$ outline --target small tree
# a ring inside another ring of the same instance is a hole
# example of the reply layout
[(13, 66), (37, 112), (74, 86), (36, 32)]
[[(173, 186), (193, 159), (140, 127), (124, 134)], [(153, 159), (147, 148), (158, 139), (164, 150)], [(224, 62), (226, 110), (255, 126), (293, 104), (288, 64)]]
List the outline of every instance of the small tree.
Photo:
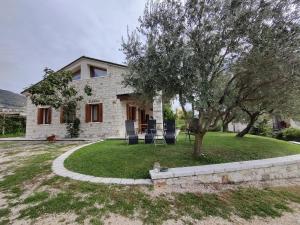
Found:
[[(62, 70), (55, 72), (53, 70), (46, 68), (44, 71), (44, 79), (40, 82), (36, 84), (29, 87), (28, 91), (31, 95), (30, 97), (33, 104), (37, 106), (39, 105), (50, 106), (57, 110), (61, 108), (63, 109), (65, 121), (67, 124), (66, 128), (70, 137), (78, 137), (80, 128), (79, 130), (80, 120), (76, 116), (76, 109), (78, 102), (82, 101), (83, 97), (84, 96), (78, 95), (78, 91), (77, 91), (74, 86), (70, 85), (72, 81), (72, 72)], [(84, 90), (87, 95), (91, 95), (92, 91), (90, 87), (86, 86)]]

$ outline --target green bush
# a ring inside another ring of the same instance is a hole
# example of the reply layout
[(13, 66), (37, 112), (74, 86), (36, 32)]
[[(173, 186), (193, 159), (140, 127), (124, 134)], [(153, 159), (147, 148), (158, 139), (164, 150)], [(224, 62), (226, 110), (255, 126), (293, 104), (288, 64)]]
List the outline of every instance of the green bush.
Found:
[(176, 120), (176, 115), (173, 111), (170, 104), (165, 104), (163, 108), (163, 116), (164, 120)]
[(289, 141), (300, 141), (300, 129), (292, 128), (286, 128), (288, 129), (284, 129), (282, 133), (283, 139)]
[(272, 131), (273, 131), (272, 127), (268, 124), (268, 120), (267, 119), (263, 119), (263, 120), (256, 122), (254, 126), (251, 129), (249, 133), (253, 135), (266, 136), (271, 137), (272, 135)]
[(26, 125), (26, 119), (23, 117), (15, 116), (3, 118), (5, 117), (1, 116), (0, 117), (0, 127), (1, 131), (4, 124), (5, 129), (5, 134), (10, 134), (25, 133)]

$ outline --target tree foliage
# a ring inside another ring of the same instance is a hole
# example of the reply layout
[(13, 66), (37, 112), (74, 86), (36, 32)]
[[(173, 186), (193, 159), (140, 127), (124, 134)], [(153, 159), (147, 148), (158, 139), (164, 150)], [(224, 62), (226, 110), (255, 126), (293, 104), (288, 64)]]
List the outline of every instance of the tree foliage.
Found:
[(185, 102), (190, 102), (198, 113), (198, 121), (199, 125), (195, 135), (194, 155), (198, 157), (201, 153), (202, 140), (205, 134), (209, 129), (213, 129), (224, 115), (236, 108), (259, 104), (263, 107), (267, 104), (265, 100), (267, 96), (273, 95), (281, 84), (286, 88), (285, 82), (299, 75), (294, 69), (297, 63), (293, 60), (299, 49), (299, 17), (298, 12), (299, 2), (290, 0), (276, 0), (272, 1), (252, 0), (236, 0), (212, 1), (188, 0), (184, 3), (178, 0), (167, 0), (156, 2), (148, 1), (143, 16), (139, 18), (140, 25), (136, 30), (128, 34), (127, 39), (123, 41), (122, 47), (130, 70), (124, 77), (124, 84), (134, 87), (137, 92), (153, 97), (157, 91), (162, 91), (164, 95), (172, 97), (178, 94), (183, 110)]
[[(78, 102), (83, 101), (83, 96), (78, 94), (78, 92), (75, 87), (71, 84), (73, 76), (72, 72), (68, 70), (61, 70), (56, 72), (48, 68), (44, 69), (44, 79), (40, 82), (29, 87), (28, 90), (32, 103), (37, 106), (41, 105), (46, 106), (50, 106), (56, 109), (63, 109), (64, 114), (66, 119), (65, 121), (67, 125), (66, 127), (70, 137), (78, 137), (80, 129), (79, 127), (80, 121), (76, 116), (76, 109)], [(85, 86), (84, 91), (89, 97), (92, 93), (92, 89), (88, 86)]]

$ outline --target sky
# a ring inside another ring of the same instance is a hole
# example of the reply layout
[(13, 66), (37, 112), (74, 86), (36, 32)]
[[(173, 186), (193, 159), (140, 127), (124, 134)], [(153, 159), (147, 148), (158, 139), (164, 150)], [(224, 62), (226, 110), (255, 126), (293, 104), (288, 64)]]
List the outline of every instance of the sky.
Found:
[(43, 75), (43, 68), (48, 67), (55, 70), (60, 68), (83, 55), (97, 58), (118, 63), (124, 63), (124, 56), (120, 50), (122, 36), (126, 37), (127, 33), (127, 26), (132, 31), (138, 24), (138, 17), (142, 15), (146, 0), (140, 0), (60, 0), (0, 0), (0, 89), (8, 90), (19, 93), (25, 88), (41, 79)]
[[(47, 67), (55, 70), (59, 69), (83, 55), (117, 63), (124, 63), (124, 54), (120, 51), (122, 36), (126, 37), (128, 28), (132, 32), (138, 25), (138, 17), (142, 16), (146, 0), (66, 0), (0, 0), (0, 89), (8, 90), (18, 93), (22, 92), (25, 88), (41, 80), (43, 75), (43, 69)], [(178, 101), (174, 101), (172, 105), (175, 110), (179, 105)]]

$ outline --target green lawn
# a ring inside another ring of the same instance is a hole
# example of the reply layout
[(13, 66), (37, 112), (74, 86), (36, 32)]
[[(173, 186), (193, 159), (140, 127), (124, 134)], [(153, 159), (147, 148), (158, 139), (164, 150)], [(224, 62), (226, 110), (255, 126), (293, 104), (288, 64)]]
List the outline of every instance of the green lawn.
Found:
[(166, 167), (176, 167), (200, 165), (228, 162), (269, 158), (300, 153), (300, 145), (291, 144), (287, 142), (269, 138), (249, 135), (243, 138), (236, 138), (234, 134), (215, 132), (211, 132), (206, 135), (204, 141), (204, 156), (198, 159), (192, 158), (192, 144), (185, 140), (184, 134), (179, 135), (177, 145), (160, 146), (146, 145), (141, 142), (137, 145), (127, 145), (125, 141), (109, 140), (91, 145), (81, 149), (72, 154), (65, 162), (65, 166), (70, 170), (82, 173), (96, 176), (109, 177), (134, 178), (149, 178), (149, 171), (153, 166), (154, 162), (160, 162), (161, 166)]
[[(75, 145), (64, 143), (26, 143), (26, 151), (30, 151), (32, 154), (16, 156), (18, 152), (24, 149), (24, 143), (15, 142), (1, 149), (4, 159), (8, 157), (6, 153), (15, 152), (15, 160), (9, 161), (11, 171), (8, 175), (6, 170), (0, 170), (0, 194), (4, 200), (0, 210), (0, 224), (34, 224), (39, 223), (49, 224), (49, 220), (61, 224), (108, 224), (107, 219), (111, 216), (117, 215), (136, 220), (144, 224), (162, 225), (165, 221), (172, 219), (184, 224), (195, 224), (206, 218), (216, 217), (225, 219), (226, 224), (233, 223), (232, 218), (236, 221), (241, 221), (240, 217), (247, 220), (252, 218), (267, 217), (277, 218), (287, 212), (295, 212), (291, 216), (297, 217), (299, 211), (300, 197), (300, 186), (272, 187), (260, 189), (254, 188), (241, 188), (234, 190), (224, 190), (217, 193), (165, 193), (160, 195), (152, 194), (156, 192), (151, 185), (147, 188), (138, 186), (104, 185), (78, 181), (53, 175), (51, 170), (52, 160)], [(211, 133), (207, 138), (207, 145), (215, 138), (225, 139), (226, 135)], [(109, 141), (111, 146), (120, 142)], [(259, 141), (271, 140), (258, 137)], [(290, 149), (286, 152), (299, 152)], [(265, 219), (257, 221), (267, 223)], [(141, 144), (138, 151), (143, 151)], [(234, 138), (228, 134), (226, 138)], [(175, 222), (169, 220), (168, 225)], [(108, 143), (102, 143), (103, 147)], [(121, 146), (126, 146), (121, 142)], [(59, 221), (54, 219), (58, 217)]]

